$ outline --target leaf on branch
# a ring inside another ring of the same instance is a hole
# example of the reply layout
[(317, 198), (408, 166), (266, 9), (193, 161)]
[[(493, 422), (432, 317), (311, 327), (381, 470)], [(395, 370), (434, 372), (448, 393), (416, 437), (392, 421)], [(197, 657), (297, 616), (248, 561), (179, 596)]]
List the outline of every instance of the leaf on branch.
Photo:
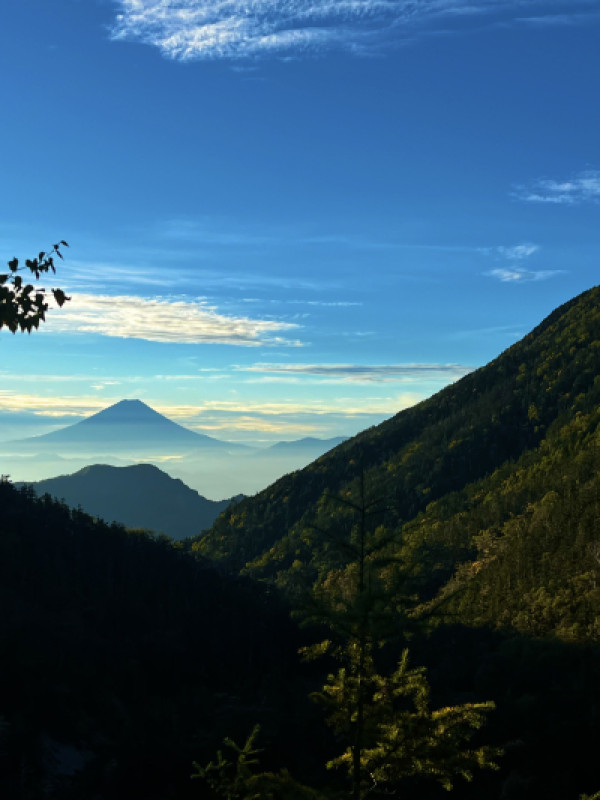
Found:
[(66, 296), (66, 294), (60, 289), (52, 289), (53, 296), (59, 307), (62, 307), (67, 300), (68, 302), (71, 298)]

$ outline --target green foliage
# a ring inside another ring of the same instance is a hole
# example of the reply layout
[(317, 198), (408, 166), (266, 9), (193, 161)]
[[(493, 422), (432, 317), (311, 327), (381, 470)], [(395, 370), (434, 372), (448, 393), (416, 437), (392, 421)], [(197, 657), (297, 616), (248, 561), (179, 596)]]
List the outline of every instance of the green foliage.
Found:
[(434, 778), (448, 790), (458, 775), (470, 781), (475, 767), (497, 767), (494, 758), (500, 752), (491, 748), (467, 749), (465, 744), (483, 723), (486, 714), (494, 708), (494, 703), (464, 704), (432, 711), (429, 706), (429, 685), (423, 668), (408, 669), (408, 650), (404, 650), (396, 669), (386, 676), (377, 673), (372, 643), (384, 644), (395, 628), (406, 626), (406, 609), (410, 599), (393, 596), (381, 579), (382, 570), (397, 566), (397, 561), (389, 552), (394, 541), (381, 525), (370, 533), (368, 522), (370, 515), (383, 513), (384, 505), (380, 499), (367, 500), (364, 476), (361, 472), (356, 494), (334, 498), (350, 515), (351, 523), (346, 536), (339, 530), (314, 529), (337, 550), (337, 569), (327, 572), (322, 580), (317, 580), (312, 590), (312, 601), (303, 610), (305, 620), (327, 626), (337, 646), (328, 639), (304, 651), (309, 659), (331, 652), (343, 665), (312, 698), (327, 708), (329, 723), (338, 737), (347, 742), (345, 752), (327, 763), (328, 768), (344, 768), (351, 782), (353, 799), (360, 800), (375, 791), (393, 790), (403, 779), (411, 777)]
[(240, 747), (229, 737), (225, 738), (224, 743), (235, 755), (234, 762), (224, 758), (222, 750), (218, 750), (216, 762), (211, 761), (204, 767), (193, 761), (195, 772), (191, 777), (205, 779), (209, 786), (220, 793), (228, 800), (251, 800), (255, 795), (249, 793), (248, 783), (255, 775), (254, 767), (259, 763), (258, 755), (261, 751), (254, 748), (254, 742), (261, 727), (256, 725), (248, 737), (244, 745)]
[[(376, 672), (370, 646), (365, 647), (363, 653), (359, 642), (348, 643), (349, 664), (330, 677), (321, 691), (312, 696), (328, 710), (328, 721), (336, 733), (351, 742), (356, 742), (359, 711), (362, 697), (362, 744), (358, 755), (360, 772), (358, 797), (394, 789), (400, 781), (409, 777), (424, 777), (434, 779), (450, 791), (457, 776), (471, 781), (475, 769), (485, 767), (497, 768), (496, 760), (500, 752), (492, 747), (466, 748), (466, 743), (483, 724), (486, 716), (494, 707), (493, 703), (471, 703), (431, 710), (429, 701), (430, 691), (424, 668), (409, 668), (406, 649), (396, 669), (386, 678)], [(329, 761), (327, 767), (343, 768), (353, 780), (357, 754), (351, 744), (340, 756)]]
[[(373, 641), (383, 645), (394, 627), (402, 624), (402, 617), (379, 578), (381, 570), (396, 562), (386, 553), (392, 541), (380, 525), (372, 535), (368, 530), (367, 521), (371, 515), (381, 514), (384, 505), (378, 500), (369, 501), (366, 496), (364, 477), (361, 472), (356, 494), (328, 498), (329, 502), (341, 506), (345, 524), (329, 529), (313, 526), (305, 532), (308, 541), (314, 533), (327, 543), (329, 557), (336, 568), (322, 573), (322, 579), (305, 586), (305, 601), (298, 613), (307, 625), (326, 626), (331, 637), (301, 649), (303, 656), (308, 660), (332, 654), (342, 665), (336, 674), (331, 674), (321, 690), (311, 694), (312, 699), (325, 707), (328, 722), (338, 741), (347, 745), (342, 753), (328, 761), (327, 768), (342, 768), (348, 775), (354, 800), (361, 800), (374, 792), (393, 791), (406, 777), (434, 778), (448, 790), (457, 776), (470, 780), (476, 767), (496, 767), (495, 758), (500, 751), (484, 747), (469, 749), (465, 745), (483, 723), (486, 714), (494, 708), (494, 703), (462, 704), (431, 711), (429, 701), (430, 690), (423, 668), (409, 669), (406, 649), (394, 671), (386, 677), (378, 673), (374, 664)], [(229, 739), (225, 742), (237, 755), (236, 762), (229, 762), (219, 751), (217, 760), (204, 767), (195, 764), (197, 773), (229, 800), (250, 800), (267, 796), (271, 785), (268, 781), (262, 788), (263, 794), (253, 794), (256, 780), (267, 780), (266, 773), (253, 774), (257, 752), (252, 746), (258, 731), (256, 727), (242, 749)]]
[(215, 792), (228, 800), (322, 800), (323, 795), (295, 781), (285, 769), (277, 773), (257, 771), (261, 751), (253, 746), (261, 727), (256, 725), (241, 748), (231, 738), (225, 738), (224, 743), (234, 755), (233, 762), (223, 756), (223, 750), (218, 750), (216, 762), (211, 761), (204, 767), (194, 761), (195, 772), (191, 777), (204, 779)]
[[(41, 251), (36, 258), (26, 260), (24, 267), (19, 265), (19, 260), (14, 258), (8, 262), (9, 272), (0, 275), (0, 329), (5, 326), (13, 333), (18, 331), (31, 333), (32, 329), (38, 329), (40, 322), (44, 321), (48, 306), (46, 290), (24, 282), (22, 277), (18, 273), (24, 270), (39, 280), (41, 275), (51, 272), (55, 274), (54, 255), (63, 258), (60, 248), (69, 246), (66, 241), (62, 240), (58, 243), (53, 245), (50, 251)], [(69, 299), (63, 290), (52, 288), (51, 292), (57, 305), (61, 307)]]

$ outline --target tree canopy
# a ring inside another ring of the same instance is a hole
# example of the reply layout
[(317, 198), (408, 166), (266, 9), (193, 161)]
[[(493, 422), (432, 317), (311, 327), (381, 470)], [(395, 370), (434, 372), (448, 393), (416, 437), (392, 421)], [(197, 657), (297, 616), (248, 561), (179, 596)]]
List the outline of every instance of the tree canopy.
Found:
[[(20, 272), (33, 276), (38, 282), (41, 275), (51, 272), (55, 274), (54, 256), (63, 259), (61, 248), (70, 246), (64, 239), (52, 246), (49, 251), (40, 251), (36, 257), (26, 260), (22, 267), (16, 257), (8, 262), (9, 273), (0, 274), (0, 329), (7, 327), (13, 334), (18, 331), (31, 333), (33, 329), (37, 329), (44, 320), (48, 307), (48, 293), (45, 288), (39, 287), (24, 280)], [(69, 300), (64, 291), (58, 288), (53, 288), (49, 291), (60, 308)]]

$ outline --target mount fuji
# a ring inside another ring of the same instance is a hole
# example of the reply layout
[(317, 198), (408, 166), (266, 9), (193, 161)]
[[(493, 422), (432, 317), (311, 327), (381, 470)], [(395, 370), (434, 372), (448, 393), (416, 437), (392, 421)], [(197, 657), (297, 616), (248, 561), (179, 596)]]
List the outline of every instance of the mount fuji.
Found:
[(225, 451), (238, 451), (246, 449), (243, 445), (228, 443), (190, 430), (167, 418), (138, 399), (121, 401), (79, 422), (46, 434), (25, 439), (18, 442), (26, 449), (60, 449), (64, 447), (77, 449), (93, 447), (95, 452), (117, 452), (124, 449), (149, 450), (170, 447), (187, 450), (207, 449)]

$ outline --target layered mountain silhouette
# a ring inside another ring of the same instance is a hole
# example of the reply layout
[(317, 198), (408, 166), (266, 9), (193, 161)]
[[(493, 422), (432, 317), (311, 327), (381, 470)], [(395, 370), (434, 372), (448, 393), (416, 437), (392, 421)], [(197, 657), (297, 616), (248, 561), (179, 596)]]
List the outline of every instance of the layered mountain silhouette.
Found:
[(29, 482), (74, 472), (86, 466), (102, 463), (120, 467), (135, 463), (152, 463), (206, 496), (215, 500), (240, 494), (251, 494), (262, 489), (284, 474), (302, 468), (339, 443), (342, 438), (330, 439), (307, 438), (262, 448), (224, 441), (192, 431), (166, 417), (139, 400), (123, 400), (83, 420), (46, 434), (0, 444), (0, 470), (19, 482)]
[(169, 419), (138, 399), (121, 401), (81, 421), (50, 433), (21, 440), (20, 444), (27, 448), (92, 447), (98, 452), (109, 452), (126, 448), (145, 449), (172, 447), (188, 449), (209, 449), (225, 451), (241, 451), (245, 449), (242, 445), (227, 443), (212, 437), (194, 432)]
[(71, 475), (61, 476), (29, 484), (38, 496), (48, 494), (107, 522), (118, 522), (130, 528), (143, 528), (164, 533), (174, 539), (180, 539), (196, 534), (209, 527), (217, 517), (235, 498), (218, 501), (208, 500), (179, 480), (171, 477), (151, 464), (140, 464), (124, 467), (97, 465), (86, 467)]
[(278, 442), (270, 446), (263, 452), (268, 455), (276, 454), (285, 455), (292, 453), (297, 453), (304, 456), (312, 456), (316, 458), (345, 441), (347, 437), (335, 437), (328, 439), (322, 439), (315, 437), (306, 437), (296, 440)]

